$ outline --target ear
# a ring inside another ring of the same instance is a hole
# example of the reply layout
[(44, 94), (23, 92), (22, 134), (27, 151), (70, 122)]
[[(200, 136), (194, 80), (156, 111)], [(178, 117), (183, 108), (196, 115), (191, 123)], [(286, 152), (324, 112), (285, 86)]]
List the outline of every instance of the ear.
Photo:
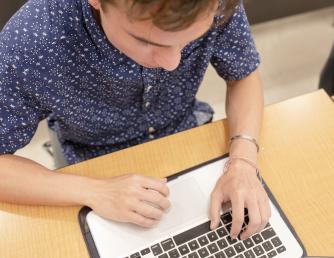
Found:
[(100, 0), (88, 0), (89, 3), (94, 9), (99, 10), (101, 9), (101, 4)]

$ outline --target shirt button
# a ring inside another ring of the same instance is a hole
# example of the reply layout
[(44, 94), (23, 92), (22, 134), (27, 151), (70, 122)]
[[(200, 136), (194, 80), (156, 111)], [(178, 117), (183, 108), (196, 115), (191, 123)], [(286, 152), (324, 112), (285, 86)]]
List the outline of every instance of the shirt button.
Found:
[(150, 106), (150, 102), (146, 102), (145, 105), (146, 108)]
[(149, 128), (149, 133), (154, 133), (155, 131), (156, 130), (152, 127)]
[(149, 84), (146, 91), (149, 92), (151, 90), (152, 86), (150, 85)]

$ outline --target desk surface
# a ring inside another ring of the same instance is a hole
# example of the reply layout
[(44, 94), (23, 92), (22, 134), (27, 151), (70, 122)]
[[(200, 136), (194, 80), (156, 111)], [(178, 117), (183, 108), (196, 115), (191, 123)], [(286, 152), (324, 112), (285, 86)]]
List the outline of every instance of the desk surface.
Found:
[[(309, 255), (334, 255), (334, 103), (322, 90), (266, 107), (260, 142), (262, 148), (259, 158), (259, 164), (264, 178), (305, 245)], [(166, 176), (211, 159), (220, 156), (226, 152), (226, 121), (219, 121), (144, 144), (62, 169), (61, 172), (98, 177), (108, 177), (130, 172), (134, 172), (162, 177)], [(82, 237), (77, 219), (77, 215), (80, 207), (61, 208), (57, 207), (32, 207), (0, 203), (0, 256), (8, 258), (15, 257), (61, 257), (77, 258), (89, 257)]]

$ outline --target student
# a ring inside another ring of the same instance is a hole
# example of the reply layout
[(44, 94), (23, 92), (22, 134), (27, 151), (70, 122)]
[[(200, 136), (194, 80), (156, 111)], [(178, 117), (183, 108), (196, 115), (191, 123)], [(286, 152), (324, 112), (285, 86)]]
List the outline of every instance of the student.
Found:
[(230, 160), (228, 171), (218, 181), (212, 195), (210, 213), (212, 228), (217, 227), (221, 203), (231, 200), (234, 217), (230, 236), (235, 237), (240, 233), (243, 221), (244, 207), (248, 207), (250, 223), (241, 238), (245, 238), (265, 227), (271, 213), (268, 198), (256, 175), (257, 139), (259, 134), (263, 108), (262, 89), (258, 69), (259, 61), (243, 6), (235, 0), (172, 0), (30, 0), (9, 22), (0, 35), (0, 154), (0, 201), (38, 205), (87, 205), (100, 215), (113, 220), (134, 223), (148, 228), (156, 224), (170, 205), (166, 181), (132, 174), (101, 180), (53, 172), (35, 162), (12, 155), (16, 150), (28, 144), (41, 120), (47, 117), (50, 128), (57, 136), (68, 165), (197, 126), (211, 120), (213, 111), (207, 104), (197, 101), (195, 97), (209, 62), (227, 83), (227, 114), (231, 138), (230, 155), (235, 158)]

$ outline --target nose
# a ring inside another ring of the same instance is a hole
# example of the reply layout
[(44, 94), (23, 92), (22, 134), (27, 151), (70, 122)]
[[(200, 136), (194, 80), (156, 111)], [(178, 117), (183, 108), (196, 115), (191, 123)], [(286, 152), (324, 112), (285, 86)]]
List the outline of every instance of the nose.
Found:
[(172, 71), (176, 69), (180, 63), (181, 57), (181, 48), (179, 47), (169, 47), (171, 48), (166, 48), (162, 49), (162, 48), (157, 49), (154, 53), (154, 60), (156, 64), (165, 69), (169, 71)]

